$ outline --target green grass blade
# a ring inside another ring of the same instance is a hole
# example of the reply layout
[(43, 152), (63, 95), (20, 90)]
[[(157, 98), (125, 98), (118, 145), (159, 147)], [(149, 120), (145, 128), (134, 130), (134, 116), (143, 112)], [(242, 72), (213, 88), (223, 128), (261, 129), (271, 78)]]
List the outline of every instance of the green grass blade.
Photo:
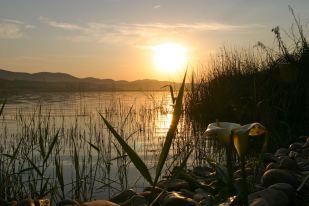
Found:
[(48, 151), (45, 157), (44, 162), (45, 163), (48, 159), (57, 141), (59, 136), (59, 130), (58, 130), (54, 137), (52, 142), (50, 146), (49, 147)]
[(109, 122), (104, 118), (102, 114), (99, 113), (102, 119), (111, 133), (112, 133), (119, 143), (123, 149), (128, 155), (130, 159), (135, 166), (144, 178), (152, 185), (153, 185), (153, 182), (151, 176), (147, 167), (145, 164), (138, 155), (124, 140), (117, 132)]
[(34, 170), (41, 176), (39, 177), (43, 177), (43, 173), (42, 172), (39, 168), (40, 167), (36, 166), (36, 164), (28, 157), (26, 157), (28, 161), (31, 165)]
[(175, 100), (174, 93), (172, 85), (166, 85), (161, 88), (169, 87), (170, 92), (173, 105), (175, 102)]
[(91, 147), (97, 151), (99, 154), (100, 150), (99, 147), (96, 146), (92, 143), (88, 141), (87, 142), (90, 146)]
[(0, 110), (0, 117), (2, 115), (6, 102), (6, 100), (3, 101), (5, 102), (3, 102), (1, 107)]
[(185, 73), (182, 84), (179, 91), (174, 108), (172, 121), (166, 136), (162, 151), (161, 152), (156, 170), (156, 174), (155, 178), (154, 185), (156, 184), (161, 174), (163, 167), (168, 155), (172, 142), (173, 138), (174, 138), (179, 120), (181, 116), (182, 110), (182, 101), (184, 93), (185, 81), (186, 77), (186, 73)]

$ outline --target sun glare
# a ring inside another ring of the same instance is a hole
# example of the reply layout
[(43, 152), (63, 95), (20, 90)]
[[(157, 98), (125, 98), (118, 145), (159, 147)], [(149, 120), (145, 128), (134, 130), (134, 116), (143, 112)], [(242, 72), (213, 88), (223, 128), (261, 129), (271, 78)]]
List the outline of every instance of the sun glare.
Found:
[(174, 74), (178, 72), (178, 71), (186, 66), (188, 61), (187, 48), (179, 44), (175, 43), (163, 43), (161, 44), (155, 45), (152, 47), (154, 54), (153, 53), (153, 58), (154, 64), (156, 68), (157, 69), (162, 72), (170, 74)]

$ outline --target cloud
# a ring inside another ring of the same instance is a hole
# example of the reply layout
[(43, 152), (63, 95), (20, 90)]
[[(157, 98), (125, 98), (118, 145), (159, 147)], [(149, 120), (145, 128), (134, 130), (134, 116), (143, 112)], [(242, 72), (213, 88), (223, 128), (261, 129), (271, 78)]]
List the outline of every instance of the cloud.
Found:
[(63, 22), (59, 22), (51, 20), (45, 17), (41, 17), (43, 16), (39, 17), (39, 20), (44, 23), (48, 24), (49, 26), (62, 29), (67, 30), (83, 30), (83, 28), (77, 25), (69, 23)]
[(152, 7), (155, 9), (157, 9), (161, 7), (161, 5), (156, 5)]
[(0, 19), (0, 39), (17, 39), (23, 37), (24, 35), (25, 30), (32, 29), (36, 28), (35, 27), (34, 25), (26, 24), (23, 22), (18, 20), (10, 19)]
[(65, 22), (59, 22), (42, 17), (40, 17), (40, 21), (54, 28), (70, 31), (77, 31), (66, 39), (76, 42), (93, 42), (109, 44), (120, 43), (124, 44), (139, 45), (144, 44), (152, 40), (169, 36), (175, 38), (184, 36), (191, 32), (225, 31), (239, 31), (241, 30), (259, 27), (263, 27), (263, 25), (256, 24), (240, 25), (234, 25), (212, 22), (182, 23), (173, 24), (161, 23), (121, 23), (111, 24), (94, 22), (83, 24), (76, 24)]

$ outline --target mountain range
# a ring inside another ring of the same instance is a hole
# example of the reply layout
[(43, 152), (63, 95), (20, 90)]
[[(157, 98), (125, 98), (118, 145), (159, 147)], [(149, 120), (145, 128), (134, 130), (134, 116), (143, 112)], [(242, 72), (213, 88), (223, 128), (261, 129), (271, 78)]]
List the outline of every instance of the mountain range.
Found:
[(69, 74), (63, 73), (42, 72), (36, 73), (14, 72), (0, 69), (0, 92), (12, 92), (35, 91), (53, 91), (51, 92), (58, 91), (155, 91), (162, 90), (162, 87), (174, 83), (167, 81), (161, 81), (149, 79), (140, 80), (132, 81), (105, 79), (100, 79), (91, 77), (85, 78), (81, 78), (75, 77)]

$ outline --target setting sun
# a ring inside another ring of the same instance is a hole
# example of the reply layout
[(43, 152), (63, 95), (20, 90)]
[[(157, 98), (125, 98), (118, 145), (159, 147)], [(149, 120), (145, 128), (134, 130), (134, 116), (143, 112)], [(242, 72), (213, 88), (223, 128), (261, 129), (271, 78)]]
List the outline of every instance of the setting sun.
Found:
[(152, 47), (153, 53), (154, 51), (153, 58), (154, 64), (156, 68), (162, 72), (172, 74), (176, 73), (178, 71), (184, 67), (185, 67), (188, 62), (188, 59), (187, 48), (179, 44), (175, 43), (161, 43), (163, 44), (159, 44)]

